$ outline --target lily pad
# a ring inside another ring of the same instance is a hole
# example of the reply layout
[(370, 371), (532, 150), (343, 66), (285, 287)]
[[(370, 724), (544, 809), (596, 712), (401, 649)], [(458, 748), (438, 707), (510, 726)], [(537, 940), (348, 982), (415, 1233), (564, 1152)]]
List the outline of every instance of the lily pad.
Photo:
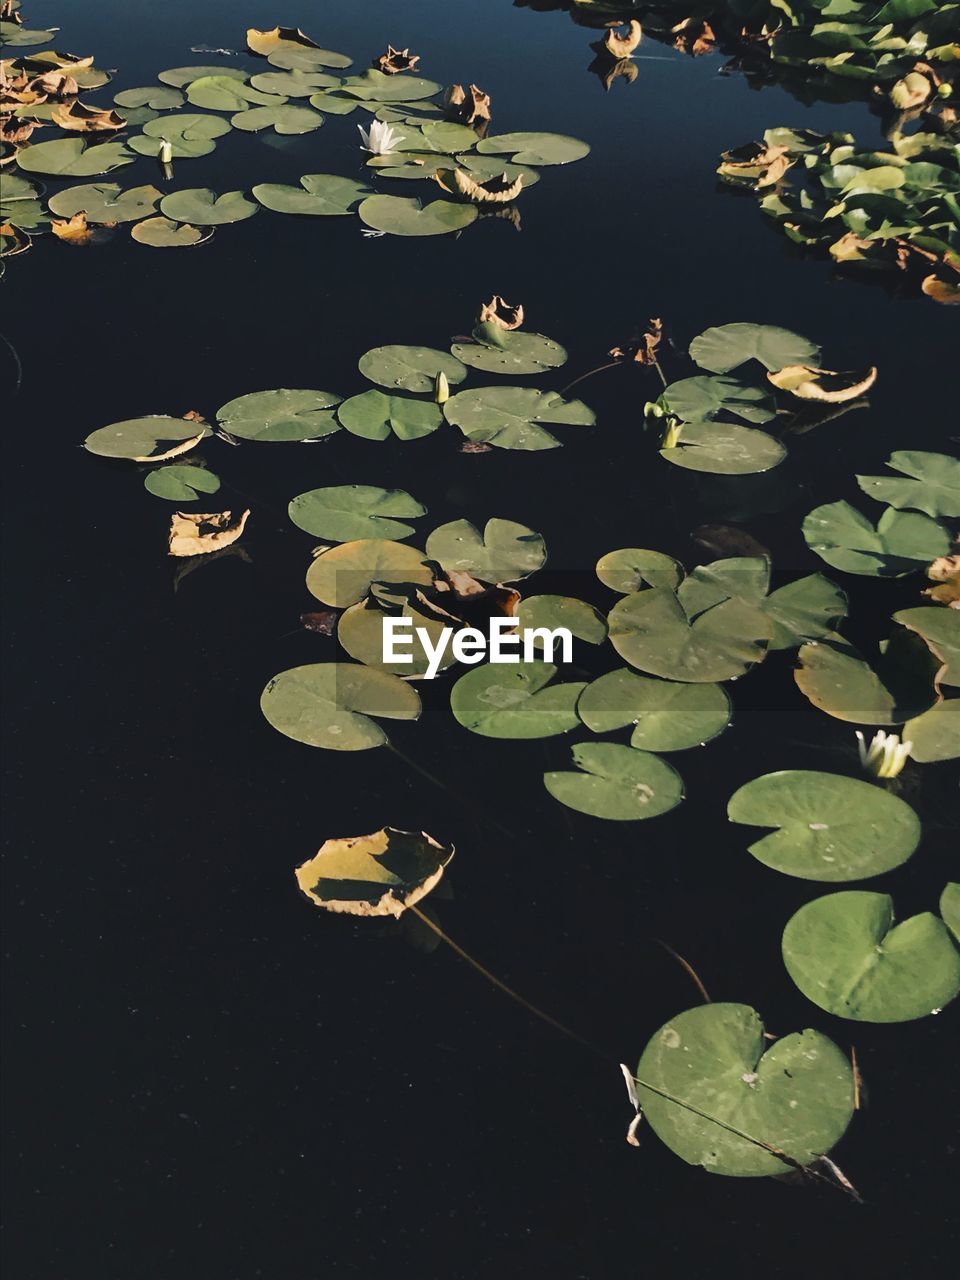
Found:
[[(770, 1045), (758, 1012), (742, 1004), (714, 1003), (694, 1008), (668, 1021), (649, 1041), (637, 1067), (637, 1092), (644, 1116), (657, 1136), (687, 1163), (721, 1175), (741, 1177), (775, 1176), (789, 1171), (788, 1163), (758, 1142), (783, 1153), (794, 1163), (806, 1167), (831, 1150), (844, 1134), (854, 1113), (854, 1081), (849, 1059), (829, 1038), (809, 1029), (777, 1039)], [(686, 1107), (662, 1095), (680, 1099)]]
[(152, 471), (144, 478), (144, 486), (152, 495), (168, 500), (182, 503), (196, 500), (199, 494), (209, 494), (217, 492), (221, 486), (219, 477), (201, 467), (173, 465)]
[(263, 106), (241, 111), (232, 116), (230, 123), (234, 128), (248, 132), (257, 132), (271, 128), (278, 134), (295, 136), (315, 131), (323, 125), (323, 116), (309, 107), (301, 105), (284, 103), (276, 106)]
[(429, 98), (440, 91), (441, 85), (414, 75), (388, 75), (372, 67), (361, 74), (344, 78), (340, 92), (360, 99), (377, 103), (402, 102), (411, 103), (421, 99)]
[(213, 228), (198, 228), (190, 224), (180, 223), (162, 216), (155, 216), (136, 223), (131, 230), (131, 236), (137, 241), (152, 247), (189, 247), (208, 241), (213, 235)]
[(260, 92), (238, 78), (218, 74), (202, 77), (191, 81), (186, 88), (187, 99), (191, 104), (210, 110), (240, 112), (254, 106), (280, 106), (286, 101), (281, 96)]
[(114, 104), (127, 108), (148, 107), (157, 111), (177, 109), (182, 106), (185, 100), (184, 96), (178, 89), (161, 85), (153, 85), (124, 90), (114, 96)]
[(230, 132), (230, 124), (216, 116), (206, 114), (182, 112), (160, 117), (145, 124), (143, 135), (130, 138), (130, 146), (140, 154), (158, 156), (164, 141), (170, 141), (173, 158), (193, 158), (211, 153), (215, 148), (215, 139)]
[(671, 557), (663, 553), (646, 549), (626, 548), (606, 553), (596, 564), (596, 574), (604, 585), (623, 595), (635, 593), (645, 586), (676, 588), (684, 578), (683, 567)]
[(340, 403), (340, 398), (326, 391), (299, 389), (277, 389), (243, 395), (228, 402), (217, 410), (217, 418), (221, 426), (232, 435), (245, 439), (263, 441), (297, 441), (319, 439), (336, 431), (340, 428), (333, 410)]
[(342, 542), (370, 538), (403, 538), (413, 533), (415, 528), (393, 517), (416, 517), (426, 513), (426, 508), (402, 489), (389, 490), (367, 485), (342, 485), (310, 490), (295, 497), (289, 504), (289, 517), (295, 525), (316, 537)]
[(506, 449), (539, 450), (560, 447), (560, 442), (540, 424), (579, 425), (589, 426), (595, 423), (595, 414), (580, 400), (567, 401), (557, 392), (542, 392), (532, 388), (508, 386), (479, 387), (450, 397), (444, 406), (444, 414), (448, 422), (458, 427), (468, 439)]
[(820, 347), (803, 337), (783, 328), (746, 323), (732, 323), (707, 329), (690, 343), (689, 354), (697, 365), (714, 373), (725, 374), (751, 360), (756, 360), (769, 371), (777, 371), (789, 365), (816, 365), (820, 356)]
[(388, 234), (407, 236), (431, 236), (459, 231), (472, 223), (478, 216), (475, 206), (438, 199), (424, 206), (417, 199), (385, 195), (373, 195), (364, 200), (358, 210), (361, 220), (370, 227)]
[(250, 85), (256, 90), (276, 96), (298, 98), (308, 98), (320, 91), (339, 86), (340, 78), (323, 72), (298, 70), (279, 70), (252, 75)]
[(299, 188), (280, 184), (260, 184), (252, 188), (252, 193), (259, 203), (276, 212), (314, 216), (339, 216), (353, 213), (361, 201), (371, 193), (371, 188), (354, 179), (328, 174), (309, 174), (301, 176)]
[(950, 882), (945, 887), (941, 896), (939, 905), (941, 917), (959, 944), (960, 942), (960, 883)]
[(917, 571), (950, 551), (950, 537), (942, 526), (925, 514), (886, 508), (875, 528), (867, 517), (844, 500), (816, 507), (803, 521), (803, 534), (810, 549), (835, 568), (862, 576), (895, 577)]
[(544, 783), (548, 792), (563, 805), (588, 815), (613, 821), (634, 821), (658, 816), (676, 807), (683, 798), (683, 783), (677, 772), (657, 755), (631, 747), (608, 743), (581, 743), (572, 748), (572, 757), (580, 772), (552, 771), (544, 774)]
[(782, 938), (783, 959), (789, 975), (803, 994), (819, 1007), (835, 1015), (857, 1021), (887, 1023), (910, 1021), (937, 1012), (960, 992), (960, 955), (943, 920), (931, 913), (922, 913), (894, 926), (893, 901), (888, 895), (855, 890), (827, 895), (805, 905), (788, 922)]
[(167, 217), (176, 221), (204, 226), (221, 225), (244, 220), (259, 212), (259, 205), (245, 198), (243, 191), (232, 191), (219, 196), (212, 190), (200, 188), (180, 190), (164, 197), (160, 205), (161, 212)]
[(313, 560), (306, 575), (306, 585), (311, 594), (324, 603), (337, 608), (344, 608), (357, 603), (366, 595), (372, 584), (385, 584), (391, 586), (430, 586), (433, 581), (433, 572), (424, 564), (425, 556), (423, 552), (399, 542), (379, 539), (360, 539), (322, 550)]
[[(667, 409), (688, 424), (699, 423), (714, 419), (721, 411), (751, 423), (759, 424), (772, 420), (776, 414), (776, 404), (772, 395), (764, 389), (724, 376), (699, 375), (673, 382), (662, 392), (661, 400)], [(688, 438), (686, 430), (682, 437)]]
[(588, 684), (580, 698), (577, 709), (581, 719), (593, 732), (604, 733), (633, 724), (631, 746), (642, 750), (664, 752), (683, 750), (702, 745), (718, 736), (729, 724), (732, 709), (729, 696), (720, 684), (690, 684), (644, 677), (622, 668), (606, 674)]
[[(340, 616), (336, 636), (343, 649), (352, 657), (363, 663), (408, 679), (416, 679), (424, 676), (431, 666), (430, 659), (417, 632), (425, 629), (434, 650), (441, 641), (441, 633), (448, 627), (458, 628), (458, 620), (448, 615), (435, 613), (413, 597), (405, 602), (400, 609), (392, 608), (388, 610), (377, 600), (368, 598), (346, 608)], [(385, 644), (384, 622), (388, 616), (400, 616), (411, 619), (412, 629), (400, 632), (406, 641), (399, 648), (408, 661), (388, 662), (384, 660)], [(436, 671), (445, 670), (457, 660), (448, 642), (436, 666)]]
[(418, 393), (433, 392), (437, 375), (442, 372), (451, 386), (462, 382), (467, 375), (467, 370), (461, 362), (447, 353), (430, 348), (398, 345), (391, 345), (371, 349), (360, 358), (358, 366), (361, 373), (371, 381), (383, 386)]
[(360, 100), (342, 97), (338, 93), (321, 91), (310, 96), (310, 105), (325, 114), (348, 115), (362, 105)]
[(768, 646), (770, 650), (791, 648), (806, 640), (822, 638), (832, 633), (836, 624), (846, 616), (848, 604), (845, 593), (821, 573), (803, 577), (778, 589), (758, 603), (773, 623), (773, 635)]
[(320, 748), (349, 751), (364, 750), (385, 744), (389, 739), (372, 717), (401, 720), (417, 720), (421, 710), (420, 698), (410, 685), (397, 677), (366, 666), (342, 663), (325, 663), (300, 666), (279, 673), (268, 682), (261, 697), (261, 710), (272, 727), (294, 740)]
[(13, 21), (2, 20), (0, 24), (0, 47), (19, 48), (45, 44), (53, 40), (59, 28), (49, 29), (32, 29), (19, 25)]
[(473, 334), (474, 342), (457, 342), (452, 345), (452, 353), (465, 364), (488, 373), (520, 376), (540, 373), (563, 365), (567, 359), (567, 353), (561, 345), (543, 335), (518, 331), (508, 331), (492, 323), (478, 325)]
[(299, 888), (316, 905), (330, 911), (368, 917), (399, 916), (429, 893), (439, 882), (454, 853), (454, 846), (445, 846), (424, 832), (415, 833), (387, 827), (369, 835), (327, 840), (314, 857), (297, 868), (296, 877)]
[(481, 154), (509, 154), (515, 163), (522, 165), (542, 166), (566, 164), (581, 159), (589, 153), (590, 148), (588, 144), (578, 139), (564, 135), (542, 132), (514, 132), (500, 135), (491, 135), (478, 142), (477, 151)]
[(536, 170), (528, 166), (509, 162), (498, 156), (484, 156), (471, 153), (461, 153), (456, 156), (457, 165), (468, 172), (470, 176), (479, 182), (487, 182), (497, 178), (503, 178), (510, 184), (518, 177), (523, 178), (523, 190), (527, 190), (541, 180)]
[(17, 153), (17, 164), (24, 172), (63, 177), (84, 177), (105, 173), (133, 162), (137, 158), (120, 142), (115, 141), (89, 145), (81, 138), (62, 138), (23, 147)]
[(402, 440), (416, 439), (432, 433), (442, 424), (443, 418), (441, 408), (431, 401), (417, 400), (410, 396), (392, 395), (373, 389), (342, 402), (337, 412), (340, 422), (349, 433), (368, 439), (386, 440), (392, 433)]
[(308, 70), (317, 66), (347, 67), (351, 65), (351, 59), (341, 54), (319, 48), (313, 40), (298, 28), (278, 26), (270, 31), (260, 31), (253, 28), (247, 30), (247, 44), (252, 51), (267, 58), (271, 65), (296, 69)]
[(69, 218), (80, 212), (84, 213), (88, 223), (104, 224), (124, 223), (141, 219), (152, 213), (163, 193), (155, 187), (149, 185), (123, 190), (118, 185), (93, 183), (69, 187), (51, 197), (48, 203), (50, 210), (59, 217)]
[(803, 644), (798, 653), (799, 667), (793, 674), (798, 687), (815, 706), (840, 720), (867, 725), (897, 725), (920, 715), (941, 699), (934, 682), (942, 664), (921, 637), (904, 629), (894, 633), (872, 663), (848, 641), (838, 635)]
[(223, 66), (205, 66), (201, 65), (172, 68), (162, 71), (158, 75), (158, 80), (165, 84), (178, 88), (182, 88), (198, 80), (211, 77), (225, 78), (240, 81), (246, 81), (248, 72), (242, 69)]
[(153, 415), (114, 423), (94, 431), (84, 440), (84, 448), (101, 457), (147, 460), (154, 456), (167, 454), (171, 448), (210, 433), (210, 427), (196, 421), (167, 416)]
[(482, 535), (474, 525), (463, 518), (440, 526), (429, 535), (426, 544), (427, 557), (439, 563), (448, 572), (465, 572), (484, 582), (493, 584), (519, 581), (540, 569), (546, 560), (546, 547), (541, 535), (521, 524), (493, 517), (487, 522)]
[(786, 455), (786, 450), (780, 441), (762, 431), (733, 424), (714, 422), (694, 422), (683, 425), (675, 444), (660, 450), (661, 457), (674, 464), (690, 470), (719, 474), (739, 475), (765, 472), (778, 465)]
[(575, 710), (578, 697), (585, 686), (583, 682), (550, 684), (558, 670), (552, 663), (532, 662), (485, 664), (465, 673), (452, 688), (450, 703), (453, 715), (461, 725), (482, 736), (511, 739), (541, 738), (566, 733), (580, 724)]
[(550, 630), (565, 628), (575, 637), (591, 644), (602, 644), (607, 636), (606, 619), (595, 607), (579, 599), (558, 595), (544, 594), (525, 598), (520, 603), (516, 611), (519, 627), (525, 629), (546, 628)]
[(960, 698), (936, 704), (928, 710), (905, 724), (902, 734), (903, 740), (912, 742), (911, 757), (921, 764), (960, 758)]
[(626, 596), (615, 605), (608, 618), (611, 642), (616, 650), (632, 667), (668, 679), (697, 683), (711, 683), (740, 676), (764, 657), (772, 630), (771, 623), (762, 610), (741, 600), (726, 600), (703, 612), (691, 621), (676, 594), (667, 587), (656, 587)]
[(921, 825), (913, 809), (899, 798), (872, 783), (819, 771), (789, 770), (762, 775), (741, 787), (730, 799), (727, 812), (730, 821), (755, 826), (778, 828), (749, 846), (749, 852), (763, 864), (785, 874), (809, 880), (836, 882), (858, 880), (887, 872), (909, 860), (920, 841)]
[(957, 610), (933, 606), (920, 606), (901, 610), (893, 613), (893, 620), (921, 636), (942, 660), (945, 666), (938, 676), (938, 684), (950, 686), (960, 686), (960, 614)]
[(858, 485), (869, 496), (898, 509), (908, 508), (920, 511), (931, 517), (960, 517), (960, 461), (945, 454), (916, 451), (895, 451), (885, 464), (901, 476), (857, 476)]

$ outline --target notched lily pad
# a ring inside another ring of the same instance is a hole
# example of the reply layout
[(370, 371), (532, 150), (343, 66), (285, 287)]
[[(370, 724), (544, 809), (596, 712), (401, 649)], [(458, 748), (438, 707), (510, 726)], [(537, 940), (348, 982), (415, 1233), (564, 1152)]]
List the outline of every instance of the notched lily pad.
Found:
[(386, 440), (393, 434), (401, 440), (416, 439), (432, 433), (443, 423), (443, 415), (440, 407), (433, 402), (402, 395), (389, 395), (374, 388), (344, 401), (338, 408), (337, 415), (344, 428), (350, 433), (367, 439)]
[(307, 174), (300, 178), (300, 187), (277, 184), (260, 184), (252, 188), (252, 193), (259, 203), (276, 212), (312, 216), (342, 216), (355, 212), (361, 201), (371, 194), (371, 188), (353, 179), (329, 174)]
[(153, 495), (168, 500), (182, 503), (196, 500), (200, 494), (208, 495), (217, 492), (220, 487), (220, 478), (202, 467), (194, 466), (172, 465), (152, 471), (144, 478), (144, 488)]
[(509, 154), (515, 163), (522, 165), (542, 166), (565, 164), (575, 161), (589, 154), (590, 148), (588, 144), (578, 139), (564, 135), (540, 132), (514, 132), (500, 135), (491, 135), (478, 142), (477, 151), (481, 154)]
[(473, 342), (455, 342), (451, 349), (454, 355), (465, 364), (489, 373), (518, 376), (537, 374), (564, 365), (568, 354), (560, 344), (543, 335), (516, 330), (511, 331), (489, 321), (480, 324), (473, 330)]
[(886, 464), (893, 472), (900, 472), (899, 476), (857, 476), (858, 485), (869, 496), (898, 509), (908, 508), (920, 511), (931, 517), (960, 517), (960, 461), (945, 454), (918, 451), (900, 450), (892, 453)]
[(406, 236), (429, 236), (458, 232), (475, 221), (478, 216), (476, 206), (439, 199), (424, 206), (418, 199), (384, 195), (372, 195), (363, 201), (358, 210), (360, 218), (367, 226), (387, 234)]
[(814, 364), (820, 357), (820, 347), (805, 338), (781, 327), (746, 323), (731, 323), (707, 329), (690, 343), (689, 354), (697, 365), (714, 373), (725, 374), (752, 360), (757, 360), (767, 371), (777, 371), (789, 365)]
[(810, 549), (834, 567), (850, 573), (879, 577), (897, 577), (921, 569), (938, 557), (947, 555), (950, 550), (950, 539), (946, 530), (929, 516), (913, 511), (899, 511), (891, 507), (886, 509), (875, 526), (861, 513), (844, 500), (818, 507), (809, 513), (803, 523), (803, 535)]
[(261, 710), (272, 727), (296, 741), (324, 749), (351, 751), (370, 749), (387, 743), (387, 736), (375, 719), (417, 720), (422, 707), (416, 691), (407, 683), (395, 676), (366, 666), (344, 663), (323, 663), (300, 666), (279, 673), (268, 682), (261, 697)]
[(662, 752), (684, 750), (705, 744), (723, 732), (730, 720), (732, 709), (729, 696), (720, 684), (692, 684), (644, 677), (622, 668), (607, 673), (588, 684), (580, 698), (577, 709), (581, 719), (593, 732), (602, 733), (633, 725), (631, 746), (642, 750)]
[(940, 700), (936, 682), (943, 664), (940, 658), (932, 652), (922, 637), (904, 629), (898, 629), (888, 642), (881, 645), (878, 655), (869, 659), (844, 638), (836, 634), (803, 644), (798, 653), (799, 666), (793, 674), (798, 687), (815, 706), (833, 716), (848, 722), (870, 725), (896, 725), (920, 715)]
[(542, 392), (533, 388), (506, 386), (491, 386), (461, 392), (450, 398), (444, 405), (444, 414), (448, 422), (458, 427), (469, 440), (507, 449), (541, 450), (559, 447), (561, 442), (541, 424), (590, 426), (596, 422), (594, 413), (580, 400), (567, 401), (557, 392)]
[(412, 518), (426, 514), (426, 508), (409, 494), (399, 489), (388, 490), (374, 486), (353, 484), (314, 489), (298, 495), (289, 503), (289, 516), (293, 523), (313, 536), (339, 542), (368, 538), (400, 539), (414, 533), (414, 527), (403, 522), (396, 517)]
[(466, 573), (484, 582), (492, 584), (516, 582), (537, 571), (546, 562), (546, 548), (542, 535), (521, 524), (493, 517), (487, 521), (483, 534), (470, 522), (464, 519), (447, 523), (434, 530), (426, 540), (426, 557), (439, 563), (448, 572)]
[(306, 585), (311, 594), (324, 603), (337, 608), (345, 608), (360, 601), (374, 584), (396, 587), (430, 586), (433, 582), (433, 572), (424, 562), (427, 558), (422, 551), (397, 541), (380, 539), (359, 539), (320, 551), (313, 560), (306, 575)]
[(513, 739), (541, 738), (569, 732), (580, 724), (575, 709), (584, 682), (550, 683), (558, 670), (552, 663), (528, 662), (486, 664), (469, 671), (458, 680), (451, 691), (451, 711), (458, 722), (473, 732), (487, 737)]
[(581, 743), (572, 748), (573, 759), (580, 772), (551, 771), (544, 774), (544, 783), (548, 792), (562, 804), (587, 815), (614, 821), (636, 821), (661, 815), (676, 807), (683, 798), (683, 781), (672, 766), (655, 754), (613, 743)]
[(369, 835), (347, 838), (327, 839), (315, 856), (295, 869), (298, 887), (316, 905), (329, 911), (368, 917), (400, 916), (435, 888), (454, 853), (454, 847), (443, 845), (425, 832), (409, 832), (387, 827)]
[(371, 381), (385, 387), (418, 393), (433, 392), (437, 374), (443, 373), (449, 384), (456, 385), (467, 377), (467, 369), (459, 360), (447, 353), (426, 347), (390, 345), (370, 349), (360, 359), (358, 365), (360, 372)]
[(196, 420), (156, 415), (113, 423), (95, 431), (84, 440), (84, 447), (90, 452), (103, 457), (127, 459), (142, 462), (155, 461), (181, 454), (192, 448), (202, 439), (210, 434), (209, 426)]
[(213, 229), (208, 227), (200, 228), (161, 216), (155, 216), (136, 223), (131, 230), (131, 237), (138, 242), (153, 247), (167, 248), (174, 247), (191, 247), (208, 241), (214, 234)]
[(242, 221), (259, 212), (259, 205), (245, 198), (243, 191), (232, 191), (220, 196), (208, 189), (197, 188), (178, 191), (164, 197), (159, 205), (163, 215), (175, 221), (203, 226), (214, 226)]
[(333, 411), (340, 401), (339, 397), (326, 391), (301, 389), (275, 389), (240, 396), (220, 407), (216, 415), (221, 426), (232, 435), (245, 439), (270, 442), (313, 440), (321, 438), (338, 430), (339, 426)]

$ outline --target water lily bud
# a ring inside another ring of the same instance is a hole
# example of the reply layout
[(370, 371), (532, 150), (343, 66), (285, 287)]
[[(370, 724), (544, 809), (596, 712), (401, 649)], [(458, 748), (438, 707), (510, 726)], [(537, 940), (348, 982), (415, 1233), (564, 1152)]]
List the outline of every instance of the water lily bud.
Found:
[(450, 394), (448, 379), (444, 372), (440, 371), (436, 376), (435, 383), (434, 399), (436, 404), (441, 405), (445, 403), (449, 398)]
[(664, 409), (656, 402), (646, 402), (644, 406), (644, 416), (648, 419), (659, 419), (663, 417), (665, 413)]
[(937, 96), (943, 99), (947, 99), (951, 97), (953, 93), (953, 89), (952, 85), (946, 82), (942, 82), (937, 89)]
[(663, 436), (661, 443), (661, 449), (668, 449), (676, 447), (679, 441), (683, 425), (680, 419), (670, 414), (668, 420), (668, 424)]
[(162, 164), (169, 164), (173, 159), (172, 143), (164, 138), (161, 142), (159, 153), (159, 159)]

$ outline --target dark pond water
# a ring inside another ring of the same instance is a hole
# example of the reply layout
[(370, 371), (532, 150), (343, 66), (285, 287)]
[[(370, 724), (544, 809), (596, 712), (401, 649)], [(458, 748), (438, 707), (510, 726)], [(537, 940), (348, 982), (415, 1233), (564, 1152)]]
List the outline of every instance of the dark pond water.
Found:
[[(288, 498), (315, 485), (357, 482), (407, 488), (430, 507), (428, 522), (506, 516), (543, 531), (551, 558), (540, 589), (586, 589), (596, 557), (615, 546), (655, 546), (696, 564), (691, 531), (706, 520), (739, 524), (770, 548), (782, 573), (817, 570), (798, 529), (811, 506), (856, 494), (854, 472), (877, 472), (892, 447), (942, 448), (957, 428), (950, 313), (846, 280), (788, 250), (750, 201), (717, 191), (716, 155), (778, 123), (848, 129), (879, 143), (878, 123), (861, 104), (808, 106), (648, 43), (637, 81), (606, 94), (587, 70), (590, 34), (559, 13), (536, 13), (499, 0), (307, 3), (286, 14), (246, 1), (33, 3), (26, 18), (64, 27), (58, 45), (119, 69), (113, 89), (150, 83), (161, 68), (208, 60), (190, 45), (242, 47), (244, 28), (290, 21), (361, 62), (391, 40), (422, 52), (424, 74), (443, 82), (475, 80), (493, 95), (497, 129), (551, 129), (587, 139), (591, 157), (551, 171), (522, 199), (523, 229), (484, 220), (458, 239), (363, 239), (358, 219), (301, 220), (262, 213), (193, 252), (148, 252), (124, 235), (87, 253), (44, 242), (7, 270), (3, 327), (22, 363), (22, 384), (5, 417), (7, 571), (8, 1255), (16, 1280), (422, 1277), (598, 1280), (635, 1274), (948, 1275), (958, 1154), (955, 1015), (887, 1028), (849, 1024), (814, 1010), (791, 985), (778, 958), (782, 923), (819, 888), (764, 870), (723, 815), (731, 791), (766, 768), (854, 769), (853, 731), (808, 708), (781, 653), (733, 689), (737, 723), (714, 747), (678, 758), (688, 800), (669, 816), (644, 824), (606, 824), (560, 809), (542, 791), (541, 772), (567, 762), (569, 742), (492, 743), (451, 726), (444, 681), (425, 689), (423, 720), (391, 732), (398, 750), (446, 785), (434, 787), (397, 755), (315, 753), (274, 733), (258, 714), (258, 692), (275, 671), (335, 655), (335, 641), (298, 631), (311, 538), (285, 521)], [(567, 345), (573, 378), (653, 314), (666, 316), (679, 349), (706, 325), (744, 319), (785, 325), (819, 340), (833, 367), (880, 366), (872, 407), (794, 440), (790, 462), (765, 478), (723, 485), (666, 472), (640, 434), (642, 405), (657, 389), (643, 371), (615, 370), (582, 387), (601, 423), (552, 453), (461, 455), (452, 430), (406, 446), (337, 436), (324, 445), (209, 450), (228, 505), (253, 507), (244, 560), (230, 557), (174, 583), (163, 540), (169, 509), (146, 494), (134, 469), (95, 460), (77, 447), (94, 427), (145, 413), (207, 412), (243, 392), (287, 385), (361, 391), (357, 356), (380, 342), (443, 344), (469, 328), (477, 303), (496, 291), (525, 304), (529, 324)], [(870, 1097), (835, 1156), (866, 1197), (863, 1208), (828, 1190), (718, 1178), (684, 1165), (648, 1133), (639, 1152), (623, 1142), (629, 1114), (616, 1062), (635, 1062), (651, 1032), (698, 997), (657, 938), (686, 955), (715, 997), (754, 1004), (777, 1033), (811, 1024), (858, 1052)], [(439, 919), (453, 937), (523, 994), (610, 1052), (596, 1059), (525, 1014), (443, 948), (424, 956), (386, 927), (350, 925), (309, 908), (291, 873), (325, 839), (389, 824), (426, 829), (459, 846)], [(225, 190), (359, 165), (353, 122), (331, 119), (319, 134), (281, 142), (231, 133), (208, 158), (177, 164), (175, 184)], [(926, 823), (922, 851), (884, 881), (902, 917), (932, 907), (950, 871), (950, 771), (913, 767), (903, 785)], [(914, 601), (916, 586), (852, 581), (852, 636), (877, 635), (889, 610)], [(146, 158), (121, 176), (125, 185), (156, 180)], [(1, 350), (8, 392), (16, 370)]]

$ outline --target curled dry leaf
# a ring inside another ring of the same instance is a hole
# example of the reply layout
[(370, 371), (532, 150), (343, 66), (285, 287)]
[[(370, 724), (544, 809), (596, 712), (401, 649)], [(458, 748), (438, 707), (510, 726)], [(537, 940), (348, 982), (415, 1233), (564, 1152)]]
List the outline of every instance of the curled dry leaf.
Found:
[(646, 330), (637, 341), (612, 348), (608, 353), (614, 360), (634, 362), (643, 365), (651, 365), (656, 363), (656, 352), (663, 337), (663, 322), (661, 318), (655, 317), (649, 320)]
[(1, 223), (0, 228), (0, 257), (11, 257), (29, 250), (32, 246), (32, 241), (30, 236), (19, 228), (9, 223)]
[[(838, 262), (862, 261), (876, 246), (876, 242), (859, 237), (854, 232), (847, 232), (829, 246), (829, 254)], [(796, 224), (784, 224), (792, 227)]]
[(107, 110), (90, 107), (75, 99), (67, 105), (60, 104), (53, 108), (51, 118), (54, 124), (67, 131), (82, 132), (108, 132), (123, 129), (127, 122), (115, 111), (111, 109)]
[(789, 365), (777, 371), (768, 372), (767, 378), (775, 386), (801, 399), (832, 403), (842, 403), (853, 400), (867, 392), (877, 379), (877, 368), (872, 366), (865, 370), (841, 372), (827, 370), (805, 365)]
[[(946, 305), (955, 305), (960, 303), (960, 253), (946, 252), (938, 265), (938, 271), (925, 276), (921, 284), (922, 292), (933, 300)], [(947, 276), (943, 273), (953, 273)]]
[(520, 194), (523, 184), (523, 175), (519, 174), (511, 183), (505, 174), (479, 183), (464, 170), (456, 169), (439, 169), (434, 175), (435, 180), (442, 189), (453, 194), (459, 194), (474, 203), (483, 204), (509, 204)]
[(772, 146), (763, 141), (722, 153), (721, 163), (717, 171), (721, 178), (730, 183), (756, 191), (777, 184), (794, 162), (785, 146)]
[(93, 235), (93, 231), (88, 225), (85, 214), (81, 211), (69, 219), (51, 219), (50, 228), (53, 234), (66, 243), (76, 245), (83, 245), (91, 242)]
[(429, 893), (439, 882), (454, 853), (453, 845), (443, 845), (425, 832), (409, 832), (387, 827), (369, 835), (327, 840), (314, 857), (296, 869), (297, 883), (302, 892), (317, 905), (329, 911), (368, 917), (400, 916)]
[(954, 609), (960, 609), (960, 555), (954, 554), (936, 559), (927, 570), (927, 577), (937, 585), (924, 591), (923, 594), (937, 603), (942, 604)]
[(703, 19), (689, 17), (670, 28), (674, 38), (673, 47), (681, 52), (697, 57), (714, 51), (717, 45), (717, 37), (709, 22)]
[[(55, 69), (34, 78), (30, 83), (29, 90), (38, 96), (31, 100), (37, 102), (42, 102), (49, 98), (54, 98), (61, 101), (76, 97), (79, 91), (79, 86), (77, 80), (67, 72), (59, 69)], [(92, 65), (92, 58), (81, 60), (80, 65)]]
[(397, 50), (392, 45), (388, 45), (387, 51), (374, 61), (373, 65), (386, 74), (397, 74), (402, 72), (416, 70), (420, 61), (420, 55), (411, 55), (408, 48)]
[(467, 91), (460, 84), (454, 84), (444, 94), (444, 105), (450, 117), (472, 126), (487, 122), (491, 119), (490, 105), (491, 101), (490, 95), (484, 92), (474, 84), (470, 84)]
[(616, 28), (608, 30), (602, 45), (611, 56), (618, 59), (628, 57), (639, 46), (642, 36), (642, 27), (639, 21), (635, 19), (629, 21), (625, 34), (620, 29)]
[(3, 117), (0, 121), (0, 142), (12, 145), (17, 145), (27, 141), (37, 126), (37, 122), (25, 117), (17, 117), (12, 115)]
[(181, 557), (201, 555), (220, 550), (239, 540), (250, 514), (250, 510), (244, 510), (236, 522), (231, 523), (232, 513), (228, 511), (217, 513), (176, 513), (172, 516), (169, 536), (168, 555)]
[(512, 305), (508, 303), (499, 295), (494, 295), (489, 302), (482, 304), (479, 316), (478, 323), (491, 323), (507, 331), (518, 329), (522, 325), (524, 317), (523, 304)]
[(339, 612), (335, 610), (323, 610), (300, 614), (300, 623), (305, 630), (318, 634), (329, 636), (334, 634), (337, 621), (340, 616)]
[(889, 92), (890, 101), (899, 111), (908, 111), (924, 105), (931, 97), (936, 87), (931, 78), (916, 68), (922, 64), (917, 64), (914, 69), (894, 84)]
[(600, 80), (605, 90), (609, 92), (614, 82), (622, 77), (628, 84), (636, 80), (639, 73), (639, 69), (635, 61), (630, 58), (613, 59), (606, 53), (605, 48), (601, 45), (602, 53), (597, 56), (589, 66), (587, 70), (596, 74)]

